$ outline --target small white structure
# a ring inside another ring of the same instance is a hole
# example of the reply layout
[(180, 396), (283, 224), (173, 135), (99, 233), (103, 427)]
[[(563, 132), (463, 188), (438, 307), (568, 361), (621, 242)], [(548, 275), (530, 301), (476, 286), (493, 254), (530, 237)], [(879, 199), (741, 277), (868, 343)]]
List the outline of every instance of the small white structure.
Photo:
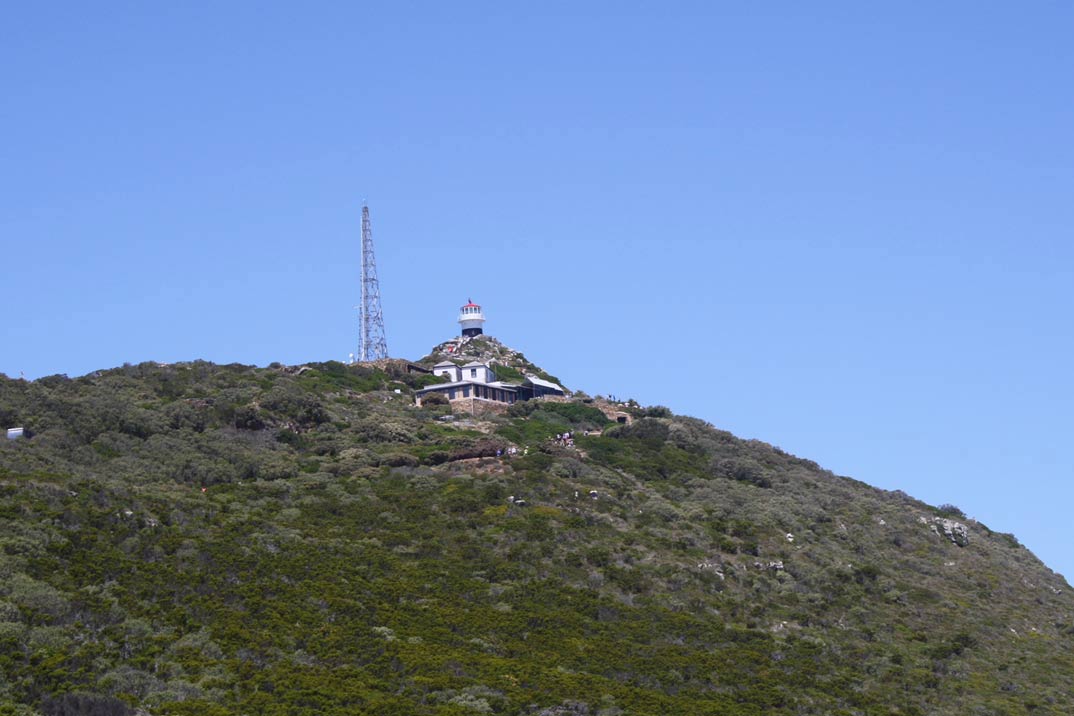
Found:
[(24, 427), (8, 428), (6, 434), (7, 439), (12, 440), (24, 437)]
[(483, 334), (483, 326), (485, 319), (481, 307), (468, 298), (468, 303), (460, 308), (460, 312), (458, 320), (464, 337), (471, 337)]

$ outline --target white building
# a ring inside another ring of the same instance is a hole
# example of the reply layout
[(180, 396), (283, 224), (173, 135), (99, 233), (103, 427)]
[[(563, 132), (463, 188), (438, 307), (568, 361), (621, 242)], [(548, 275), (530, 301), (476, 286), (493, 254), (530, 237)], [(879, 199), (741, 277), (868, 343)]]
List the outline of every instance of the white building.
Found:
[(470, 381), (488, 384), (496, 381), (496, 375), (488, 365), (474, 361), (460, 367), (449, 361), (444, 361), (434, 366), (432, 373), (435, 375), (448, 377), (451, 382)]
[(471, 337), (483, 334), (483, 326), (485, 322), (485, 318), (481, 306), (473, 303), (469, 298), (468, 303), (460, 308), (460, 312), (458, 320), (462, 330), (461, 335), (465, 337)]
[(528, 375), (521, 384), (509, 384), (498, 380), (494, 371), (489, 365), (474, 361), (460, 366), (446, 360), (433, 366), (433, 375), (447, 377), (449, 382), (430, 386), (415, 392), (416, 404), (421, 405), (423, 396), (433, 393), (442, 393), (450, 401), (466, 399), (512, 404), (520, 400), (526, 400), (547, 395), (566, 395), (565, 389), (557, 384)]

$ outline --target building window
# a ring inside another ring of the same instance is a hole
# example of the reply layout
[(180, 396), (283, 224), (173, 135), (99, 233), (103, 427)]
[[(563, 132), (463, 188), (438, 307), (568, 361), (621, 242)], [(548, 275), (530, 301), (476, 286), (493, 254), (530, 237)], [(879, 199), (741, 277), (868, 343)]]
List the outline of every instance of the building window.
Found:
[(463, 386), (462, 391), (463, 397), (470, 397), (470, 386)]
[(451, 389), (448, 391), (448, 395), (449, 399), (453, 399), (452, 400), (456, 398), (456, 393), (455, 389)]
[(470, 377), (472, 378), (476, 378), (477, 376), (477, 369), (475, 368), (471, 368), (470, 371)]

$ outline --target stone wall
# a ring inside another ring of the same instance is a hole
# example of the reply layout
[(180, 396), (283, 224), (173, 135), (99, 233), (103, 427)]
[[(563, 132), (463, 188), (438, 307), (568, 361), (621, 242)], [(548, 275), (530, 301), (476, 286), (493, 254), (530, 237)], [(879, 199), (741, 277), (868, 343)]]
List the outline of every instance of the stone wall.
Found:
[(509, 407), (509, 404), (485, 399), (469, 397), (471, 398), (460, 398), (450, 401), (450, 406), (453, 414), (482, 415), (501, 415), (505, 413)]

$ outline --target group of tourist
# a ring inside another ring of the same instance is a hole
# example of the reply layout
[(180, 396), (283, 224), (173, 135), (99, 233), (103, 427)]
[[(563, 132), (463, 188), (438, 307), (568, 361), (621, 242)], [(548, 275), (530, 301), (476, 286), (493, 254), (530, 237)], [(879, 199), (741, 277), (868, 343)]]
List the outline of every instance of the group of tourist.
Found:
[[(557, 445), (563, 447), (574, 448), (575, 446), (573, 431), (567, 431), (562, 433), (558, 433), (550, 440)], [(496, 453), (496, 457), (506, 457), (511, 458), (516, 456), (521, 453), (524, 457), (529, 454), (529, 446), (525, 446), (521, 451), (516, 447), (512, 445), (504, 449), (497, 449)], [(583, 432), (587, 437), (591, 432), (587, 430)]]

